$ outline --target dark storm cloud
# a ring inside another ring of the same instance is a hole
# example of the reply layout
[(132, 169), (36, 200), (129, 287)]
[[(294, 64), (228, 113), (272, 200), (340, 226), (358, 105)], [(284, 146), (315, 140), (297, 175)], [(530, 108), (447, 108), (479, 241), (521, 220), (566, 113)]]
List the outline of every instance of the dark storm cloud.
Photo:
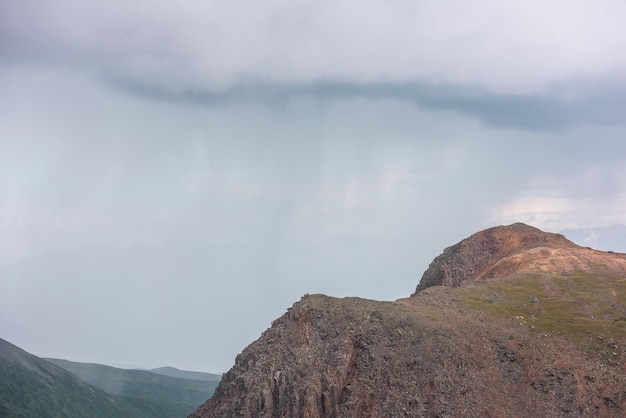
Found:
[(394, 100), (407, 101), (430, 110), (450, 111), (479, 120), (483, 123), (491, 126), (535, 130), (560, 130), (579, 124), (618, 124), (626, 120), (626, 84), (616, 83), (615, 85), (581, 89), (573, 95), (556, 89), (553, 94), (519, 95), (497, 94), (474, 88), (413, 83), (377, 83), (363, 84), (340, 82), (317, 82), (304, 84), (248, 83), (238, 84), (221, 91), (174, 91), (120, 77), (102, 77), (106, 83), (129, 94), (151, 100), (156, 100), (194, 106), (209, 106), (259, 104), (281, 106), (294, 99), (307, 98), (323, 102), (360, 98), (372, 100)]

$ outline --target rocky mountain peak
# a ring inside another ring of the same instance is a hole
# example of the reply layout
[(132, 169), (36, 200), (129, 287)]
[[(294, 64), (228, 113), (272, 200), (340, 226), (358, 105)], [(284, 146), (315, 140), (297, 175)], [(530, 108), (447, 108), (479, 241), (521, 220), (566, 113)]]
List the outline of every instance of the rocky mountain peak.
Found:
[(195, 418), (220, 417), (279, 417), (294, 416), (314, 418), (348, 417), (515, 416), (623, 416), (626, 412), (626, 327), (626, 254), (607, 253), (577, 246), (558, 234), (549, 234), (522, 223), (483, 230), (447, 249), (431, 263), (413, 297), (388, 302), (307, 294), (239, 355), (232, 369), (224, 375), (214, 395), (191, 416)]
[[(512, 274), (537, 272), (558, 274), (582, 270), (587, 271), (596, 267), (600, 260), (604, 258), (606, 253), (578, 246), (560, 234), (548, 233), (522, 223), (516, 223), (511, 225), (495, 227), (478, 232), (454, 245), (447, 248), (432, 262), (422, 277), (413, 296), (431, 286), (446, 286), (457, 287), (466, 282), (505, 276)], [(608, 263), (604, 263), (607, 270), (619, 274), (626, 272), (626, 260), (622, 257), (617, 257)]]

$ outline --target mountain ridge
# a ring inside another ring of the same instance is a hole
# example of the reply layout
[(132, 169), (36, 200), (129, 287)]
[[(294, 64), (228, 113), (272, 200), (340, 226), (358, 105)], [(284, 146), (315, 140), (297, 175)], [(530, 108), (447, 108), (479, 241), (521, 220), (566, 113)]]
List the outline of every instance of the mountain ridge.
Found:
[(204, 381), (217, 382), (221, 379), (221, 375), (216, 374), (212, 373), (184, 370), (169, 366), (160, 367), (151, 369), (147, 369), (147, 371), (167, 376), (180, 378), (187, 379)]
[[(517, 273), (528, 272), (537, 272), (559, 274), (580, 270), (591, 270), (600, 258), (606, 263), (606, 252), (580, 246), (570, 241), (561, 234), (548, 233), (521, 223), (490, 228), (476, 233), (454, 245), (446, 248), (440, 255), (435, 258), (423, 275), (413, 295), (428, 287), (436, 285), (459, 286), (465, 282), (506, 276)], [(626, 255), (613, 253), (617, 256), (610, 260), (605, 270), (618, 274), (626, 274)]]
[(0, 339), (0, 417), (99, 417), (124, 416), (131, 418), (153, 416), (155, 411), (148, 405), (133, 403), (123, 398), (110, 395), (99, 389), (84, 382), (71, 373), (31, 354), (5, 340)]
[(97, 364), (79, 363), (56, 359), (42, 359), (5, 340), (0, 339), (0, 417), (113, 417), (146, 418), (186, 416), (200, 405), (213, 391), (217, 381), (200, 381), (167, 376), (145, 371), (119, 369)]
[(197, 380), (165, 375), (145, 370), (123, 369), (99, 364), (74, 362), (66, 360), (47, 358), (45, 360), (60, 367), (74, 374), (84, 381), (104, 391), (109, 394), (161, 405), (162, 409), (167, 409), (170, 416), (185, 416), (201, 405), (207, 396), (211, 396), (217, 384), (217, 380)]
[(549, 234), (520, 223), (484, 230), (447, 249), (433, 261), (412, 296), (389, 303), (355, 298), (333, 298), (322, 295), (305, 295), (236, 358), (235, 365), (224, 376), (215, 393), (190, 417), (255, 416), (351, 417), (412, 416), (618, 416), (626, 412), (626, 379), (624, 375), (626, 303), (626, 256), (583, 248), (557, 234)]

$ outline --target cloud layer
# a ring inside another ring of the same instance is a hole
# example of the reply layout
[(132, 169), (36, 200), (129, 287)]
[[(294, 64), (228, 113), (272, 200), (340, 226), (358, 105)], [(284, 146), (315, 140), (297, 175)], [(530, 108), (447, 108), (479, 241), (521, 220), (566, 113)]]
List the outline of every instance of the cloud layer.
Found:
[(621, 17), (626, 14), (626, 4), (616, 0), (601, 0), (592, 4), (583, 0), (542, 2), (524, 1), (501, 2), (486, 0), (470, 3), (457, 0), (435, 1), (366, 1), (342, 0), (331, 2), (273, 0), (253, 3), (237, 0), (228, 2), (189, 0), (175, 6), (165, 1), (100, 2), (68, 0), (14, 1), (2, 0), (0, 55), (4, 58), (81, 67), (170, 89), (213, 91), (231, 87), (243, 81), (297, 84), (324, 81), (371, 83), (385, 82), (404, 83), (418, 82), (449, 85), (472, 85), (493, 93), (533, 93), (572, 82), (622, 77), (626, 68), (626, 48)]

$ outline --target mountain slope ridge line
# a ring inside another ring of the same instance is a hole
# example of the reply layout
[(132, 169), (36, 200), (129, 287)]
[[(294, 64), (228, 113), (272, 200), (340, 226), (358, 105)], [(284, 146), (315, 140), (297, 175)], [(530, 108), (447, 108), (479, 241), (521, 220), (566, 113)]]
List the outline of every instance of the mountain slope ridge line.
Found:
[(437, 256), (423, 275), (413, 295), (415, 295), (424, 289), (436, 285), (459, 286), (465, 282), (490, 278), (503, 277), (518, 273), (535, 272), (559, 274), (568, 273), (579, 270), (585, 271), (596, 270), (598, 264), (605, 264), (605, 272), (616, 274), (626, 274), (626, 254), (610, 253), (579, 246), (568, 240), (561, 234), (548, 233), (524, 224), (518, 223), (512, 225), (490, 228), (475, 234), (444, 250), (441, 255)]
[(618, 416), (626, 413), (626, 378), (624, 374), (626, 289), (626, 256), (580, 247), (557, 234), (547, 233), (522, 223), (483, 230), (448, 248), (430, 264), (412, 296), (391, 303), (355, 298), (334, 298), (322, 295), (306, 295), (238, 356), (232, 369), (225, 374), (213, 396), (190, 417), (271, 417), (294, 416), (310, 417), (455, 416)]

